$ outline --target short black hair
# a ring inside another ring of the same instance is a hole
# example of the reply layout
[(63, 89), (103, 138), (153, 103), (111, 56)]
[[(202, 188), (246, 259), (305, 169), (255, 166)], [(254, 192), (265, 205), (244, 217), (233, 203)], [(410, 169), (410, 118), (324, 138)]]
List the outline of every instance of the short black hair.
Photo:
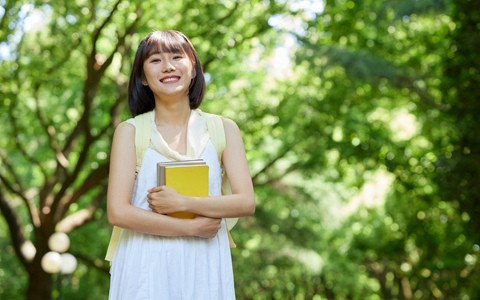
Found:
[(201, 64), (193, 45), (187, 37), (181, 32), (174, 30), (166, 30), (164, 31), (155, 31), (146, 36), (140, 43), (136, 53), (129, 81), (128, 90), (128, 103), (130, 112), (134, 116), (153, 110), (155, 106), (155, 101), (153, 93), (150, 87), (143, 85), (145, 78), (143, 67), (144, 61), (153, 54), (161, 52), (174, 53), (184, 53), (191, 59), (195, 74), (189, 88), (189, 104), (191, 109), (195, 109), (199, 107), (203, 99), (206, 85)]

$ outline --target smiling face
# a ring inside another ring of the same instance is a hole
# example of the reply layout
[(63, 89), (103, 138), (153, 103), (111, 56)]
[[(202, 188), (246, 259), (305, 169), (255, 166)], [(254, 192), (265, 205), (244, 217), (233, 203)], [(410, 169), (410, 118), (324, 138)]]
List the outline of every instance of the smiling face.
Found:
[(150, 88), (155, 96), (156, 99), (162, 100), (179, 98), (188, 102), (188, 93), (194, 74), (194, 67), (192, 62), (185, 52), (159, 52), (151, 54), (143, 63), (144, 77), (142, 83)]
[(187, 95), (188, 103), (191, 109), (195, 109), (199, 107), (203, 99), (206, 85), (200, 61), (194, 47), (190, 41), (183, 33), (173, 30), (167, 30), (163, 31), (155, 31), (146, 36), (140, 43), (135, 56), (129, 81), (128, 92), (128, 98), (129, 108), (133, 116), (135, 116), (153, 109), (156, 104), (156, 99), (160, 100), (173, 99)]

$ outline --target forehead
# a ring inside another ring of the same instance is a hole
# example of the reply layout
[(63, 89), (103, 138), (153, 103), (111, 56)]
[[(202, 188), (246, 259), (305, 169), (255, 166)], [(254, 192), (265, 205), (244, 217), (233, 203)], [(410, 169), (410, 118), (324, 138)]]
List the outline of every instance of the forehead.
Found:
[(170, 34), (154, 34), (145, 41), (144, 56), (146, 59), (152, 55), (160, 53), (189, 53), (190, 51), (189, 47), (185, 40), (181, 36)]

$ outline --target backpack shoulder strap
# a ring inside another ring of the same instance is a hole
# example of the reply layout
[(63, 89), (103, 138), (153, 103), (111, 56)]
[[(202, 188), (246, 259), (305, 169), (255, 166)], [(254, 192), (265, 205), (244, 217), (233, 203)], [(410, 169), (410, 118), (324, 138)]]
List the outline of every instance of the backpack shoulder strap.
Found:
[[(151, 115), (152, 111), (141, 114), (135, 117), (135, 136), (136, 158), (136, 163), (137, 167), (141, 166), (143, 160), (144, 154), (150, 144), (150, 139), (152, 131), (151, 123)], [(113, 230), (107, 250), (105, 260), (112, 262), (114, 254), (123, 229), (114, 225)]]
[(224, 128), (222, 118), (218, 115), (207, 113), (202, 112), (211, 140), (216, 150), (218, 156), (218, 160), (222, 166), (222, 155), (226, 145), (226, 140)]
[(135, 117), (135, 125), (136, 129), (135, 134), (136, 159), (136, 163), (137, 167), (140, 167), (143, 160), (144, 154), (150, 144), (150, 140), (152, 132), (151, 121), (151, 115), (153, 111), (148, 112), (144, 113)]
[[(206, 123), (207, 129), (209, 133), (211, 141), (215, 148), (218, 156), (218, 160), (222, 168), (222, 158), (223, 152), (226, 146), (226, 138), (223, 123), (222, 117), (218, 115), (207, 113), (201, 112), (202, 116), (203, 116)], [(228, 230), (227, 230), (230, 246), (235, 249), (236, 246), (230, 234), (230, 230), (237, 224), (238, 218), (226, 218), (225, 220)], [(232, 194), (231, 188), (226, 174), (223, 170), (222, 177), (222, 182), (221, 189), (222, 195), (227, 195)]]

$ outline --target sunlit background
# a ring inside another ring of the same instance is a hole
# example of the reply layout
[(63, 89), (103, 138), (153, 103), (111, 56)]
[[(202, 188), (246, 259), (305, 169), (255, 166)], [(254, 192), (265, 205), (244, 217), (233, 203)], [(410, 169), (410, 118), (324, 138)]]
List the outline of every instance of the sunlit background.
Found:
[(423, 0), (383, 1), (274, 1), (156, 1), (96, 0), (22, 1), (0, 0), (0, 211), (0, 299), (104, 299), (108, 296), (109, 267), (104, 258), (111, 230), (106, 218), (105, 200), (110, 141), (115, 125), (129, 117), (126, 102), (127, 82), (136, 48), (143, 36), (156, 29), (178, 29), (191, 39), (203, 64), (207, 86), (206, 97), (200, 109), (234, 119), (242, 130), (256, 193), (256, 216), (242, 219), (232, 232), (238, 247), (232, 250), (237, 299), (480, 299), (480, 220), (480, 174), (479, 95), (480, 3), (476, 1)]

